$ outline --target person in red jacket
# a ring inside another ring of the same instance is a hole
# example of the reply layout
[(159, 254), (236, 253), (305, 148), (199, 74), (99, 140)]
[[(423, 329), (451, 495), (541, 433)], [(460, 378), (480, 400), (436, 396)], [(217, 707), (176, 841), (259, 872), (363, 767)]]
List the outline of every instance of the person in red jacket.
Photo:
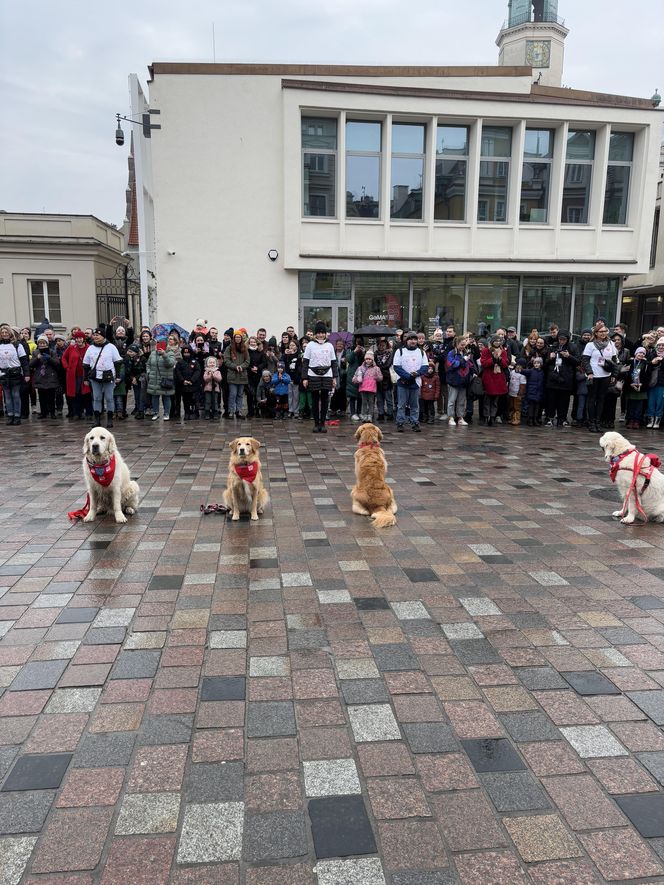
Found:
[(440, 396), (441, 388), (441, 384), (434, 359), (430, 358), (427, 374), (422, 376), (422, 382), (420, 390), (420, 415), (422, 423), (433, 424), (435, 420), (435, 405)]
[(68, 406), (67, 420), (77, 419), (82, 420), (85, 413), (91, 414), (90, 387), (84, 379), (83, 358), (88, 348), (83, 330), (77, 329), (74, 333), (73, 341), (65, 350), (62, 356), (61, 363), (65, 373), (65, 390)]
[(483, 347), (480, 356), (480, 364), (482, 368), (481, 376), (484, 389), (484, 417), (488, 426), (493, 425), (497, 413), (498, 403), (498, 398), (506, 394), (508, 390), (506, 371), (510, 361), (508, 352), (503, 345), (503, 340), (498, 336), (493, 336), (488, 347)]

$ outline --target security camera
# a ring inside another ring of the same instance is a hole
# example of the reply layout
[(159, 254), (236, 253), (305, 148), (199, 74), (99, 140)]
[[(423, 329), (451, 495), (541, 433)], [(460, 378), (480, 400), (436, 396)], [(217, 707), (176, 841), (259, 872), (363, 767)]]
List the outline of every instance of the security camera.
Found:
[(125, 138), (123, 130), (118, 126), (117, 130), (116, 128), (115, 139), (116, 145), (123, 146)]
[(175, 250), (168, 250), (167, 253), (169, 256), (173, 256), (176, 254)]

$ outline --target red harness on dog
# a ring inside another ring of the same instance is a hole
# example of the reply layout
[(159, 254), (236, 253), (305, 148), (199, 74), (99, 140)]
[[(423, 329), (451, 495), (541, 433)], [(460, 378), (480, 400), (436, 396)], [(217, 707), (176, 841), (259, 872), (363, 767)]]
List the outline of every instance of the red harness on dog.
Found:
[[(104, 487), (108, 487), (112, 482), (114, 477), (116, 464), (115, 456), (113, 454), (109, 461), (104, 464), (92, 464), (86, 460), (89, 471), (94, 481), (98, 484)], [(68, 512), (68, 516), (70, 520), (82, 519), (89, 513), (90, 505), (90, 499), (88, 493), (84, 507), (79, 510)]]
[(380, 444), (377, 442), (363, 442), (359, 444), (358, 448), (370, 447), (373, 448), (380, 448)]
[[(640, 454), (633, 448), (624, 452), (620, 455), (611, 457), (609, 474), (611, 481), (615, 482), (619, 470), (630, 470), (630, 468), (620, 466), (622, 461), (630, 454), (635, 454), (630, 487), (625, 498), (621, 515), (622, 518), (627, 511), (630, 497), (634, 494), (637, 510), (642, 517), (647, 518), (639, 499), (650, 483), (653, 471), (661, 466), (661, 462), (658, 456), (654, 454)], [(637, 487), (638, 476), (644, 477), (644, 482), (640, 492)], [(647, 466), (643, 466), (646, 459), (650, 462)]]
[(255, 481), (257, 474), (257, 462), (253, 462), (245, 465), (239, 464), (233, 465), (236, 473), (242, 480), (252, 483)]

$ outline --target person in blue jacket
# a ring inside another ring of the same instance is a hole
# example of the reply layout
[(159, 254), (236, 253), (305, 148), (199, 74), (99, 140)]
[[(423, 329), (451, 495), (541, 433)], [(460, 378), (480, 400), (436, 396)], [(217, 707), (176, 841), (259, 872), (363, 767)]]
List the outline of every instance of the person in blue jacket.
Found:
[(271, 384), (276, 400), (276, 414), (279, 419), (284, 420), (288, 411), (288, 400), (289, 386), (291, 382), (291, 377), (285, 370), (285, 363), (280, 360), (277, 363), (277, 370), (272, 376)]
[(543, 368), (543, 361), (541, 357), (535, 357), (532, 361), (532, 367), (528, 368), (522, 369), (522, 374), (527, 378), (526, 395), (526, 401), (528, 410), (527, 426), (542, 425), (542, 421), (541, 416), (544, 403), (544, 386), (545, 378)]

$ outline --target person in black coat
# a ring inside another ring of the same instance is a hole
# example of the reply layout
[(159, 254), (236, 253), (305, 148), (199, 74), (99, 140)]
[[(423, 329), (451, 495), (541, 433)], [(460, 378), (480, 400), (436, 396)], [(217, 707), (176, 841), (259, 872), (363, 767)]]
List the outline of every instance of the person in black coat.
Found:
[(180, 393), (184, 407), (184, 420), (199, 419), (198, 402), (201, 386), (201, 373), (199, 361), (188, 343), (182, 347), (182, 359), (176, 362), (174, 370), (175, 389)]
[(265, 352), (255, 336), (250, 336), (247, 343), (247, 347), (249, 354), (249, 366), (247, 370), (248, 380), (248, 384), (246, 389), (248, 409), (248, 417), (259, 416), (259, 411), (256, 401), (256, 394), (258, 385), (261, 379), (263, 370), (267, 369), (267, 361)]
[(579, 361), (575, 348), (570, 342), (569, 332), (565, 330), (559, 330), (555, 341), (550, 347), (545, 364), (545, 380), (546, 426), (553, 426), (554, 422), (559, 426), (567, 426), (567, 418), (571, 396), (574, 388), (576, 371)]

